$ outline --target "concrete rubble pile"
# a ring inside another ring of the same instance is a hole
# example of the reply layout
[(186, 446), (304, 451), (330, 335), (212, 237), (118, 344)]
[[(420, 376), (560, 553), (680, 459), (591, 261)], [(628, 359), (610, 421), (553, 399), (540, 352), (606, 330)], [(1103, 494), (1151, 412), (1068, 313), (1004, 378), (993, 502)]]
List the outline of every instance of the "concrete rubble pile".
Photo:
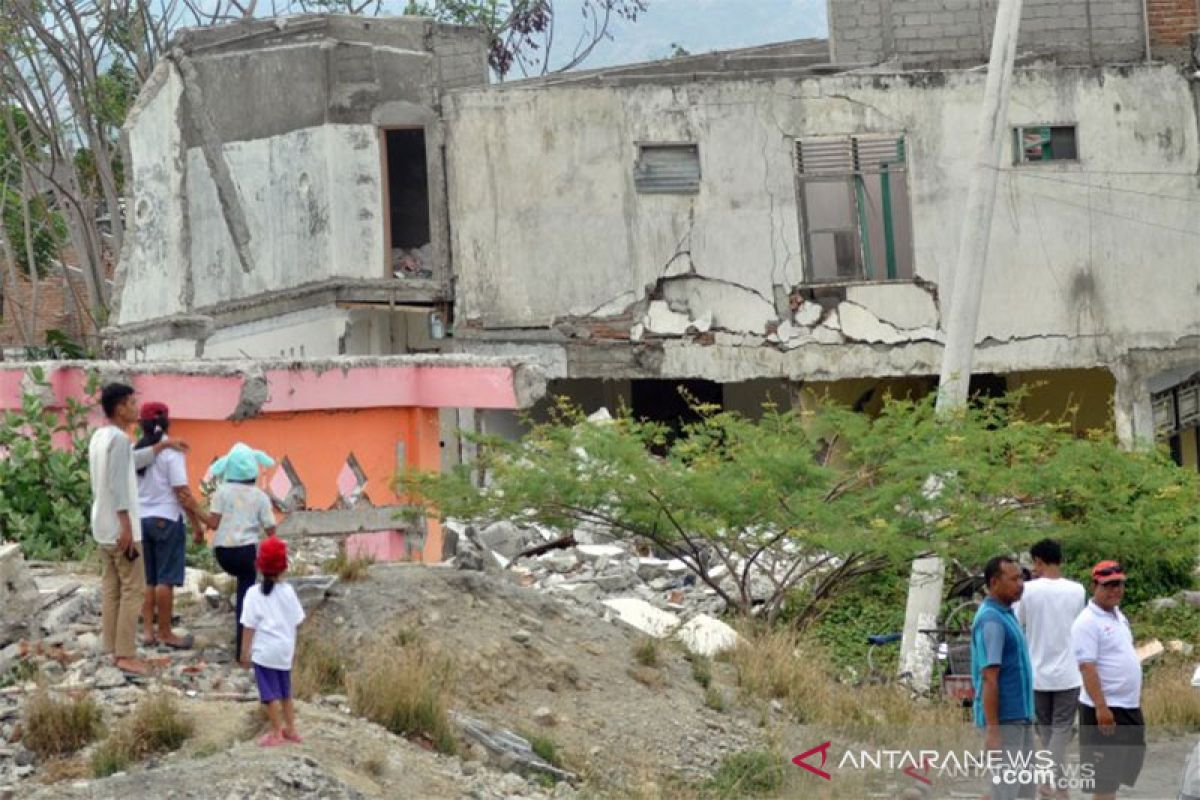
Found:
[[(621, 622), (655, 638), (678, 637), (691, 651), (710, 656), (733, 647), (738, 639), (733, 629), (716, 618), (725, 611), (725, 601), (710, 587), (704, 584), (682, 561), (639, 554), (631, 543), (614, 539), (601, 530), (585, 528), (575, 530), (569, 543), (538, 555), (518, 558), (526, 550), (561, 539), (557, 532), (536, 526), (523, 526), (500, 520), (480, 529), (451, 519), (446, 526), (455, 542), (454, 563), (461, 569), (508, 572), (518, 583), (583, 607), (604, 619)], [(713, 567), (710, 573), (732, 591), (732, 579), (724, 565)], [(765, 576), (754, 576), (754, 581), (766, 582)]]

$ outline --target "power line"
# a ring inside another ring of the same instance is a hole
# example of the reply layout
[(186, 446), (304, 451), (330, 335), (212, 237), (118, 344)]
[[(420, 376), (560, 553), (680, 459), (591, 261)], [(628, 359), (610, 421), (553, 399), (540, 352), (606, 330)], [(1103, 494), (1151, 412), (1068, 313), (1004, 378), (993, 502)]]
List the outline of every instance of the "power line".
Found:
[(1178, 228), (1109, 211), (1088, 206), (1083, 204), (1075, 203), (1062, 199), (1036, 193), (1034, 196), (1050, 201), (1077, 208), (1086, 211), (1090, 214), (1100, 214), (1147, 226), (1190, 236), (1200, 238), (1200, 231)]
[[(1097, 189), (1189, 203), (1200, 203), (1200, 196), (1194, 197), (1179, 196), (1122, 187), (1067, 180), (1052, 175), (1042, 175), (1015, 169), (1000, 169), (1004, 173), (1022, 177), (1090, 189)], [(1104, 174), (1102, 173), (1079, 173), (1083, 174)]]

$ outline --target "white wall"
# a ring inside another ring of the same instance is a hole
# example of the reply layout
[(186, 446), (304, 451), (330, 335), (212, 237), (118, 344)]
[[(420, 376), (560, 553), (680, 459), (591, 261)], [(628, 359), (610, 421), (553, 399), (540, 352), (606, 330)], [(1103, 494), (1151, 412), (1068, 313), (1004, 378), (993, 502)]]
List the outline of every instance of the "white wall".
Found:
[[(450, 192), (459, 325), (472, 320), (500, 336), (504, 328), (549, 326), (558, 317), (626, 311), (658, 278), (692, 271), (712, 291), (667, 299), (693, 319), (714, 308), (746, 323), (718, 325), (715, 347), (692, 346), (686, 336), (667, 348), (662, 372), (729, 381), (771, 376), (832, 378), (936, 370), (940, 354), (936, 287), (907, 284), (849, 289), (847, 301), (817, 326), (792, 325), (767, 342), (762, 307), (774, 308), (774, 286), (787, 291), (805, 280), (792, 155), (795, 137), (871, 132), (907, 135), (917, 277), (934, 285), (954, 262), (984, 77), (981, 71), (889, 75), (847, 74), (821, 78), (693, 82), (670, 85), (531, 85), (454, 93), (448, 105)], [(1172, 67), (1020, 69), (1014, 83), (1010, 123), (1077, 123), (1080, 161), (1006, 168), (1001, 178), (979, 334), (981, 366), (1001, 371), (1109, 363), (1138, 348), (1170, 348), (1200, 331), (1197, 201), (1197, 122), (1188, 80)], [(631, 177), (638, 141), (691, 141), (699, 143), (703, 179), (697, 195), (638, 195)], [(877, 344), (904, 345), (884, 354)]]
[(120, 262), (125, 287), (130, 288), (119, 297), (121, 320), (139, 320), (178, 313), (185, 308), (187, 232), (180, 198), (184, 196), (181, 131), (176, 121), (183, 88), (178, 74), (169, 62), (160, 60), (127, 120), (128, 142), (132, 160), (126, 183), (133, 189), (127, 208), (127, 236)]

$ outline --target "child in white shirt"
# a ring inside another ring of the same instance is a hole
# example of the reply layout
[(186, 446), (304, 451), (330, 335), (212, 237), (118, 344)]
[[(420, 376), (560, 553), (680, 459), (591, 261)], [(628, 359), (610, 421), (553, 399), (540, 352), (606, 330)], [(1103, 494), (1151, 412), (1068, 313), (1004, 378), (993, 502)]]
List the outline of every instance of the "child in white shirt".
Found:
[(269, 536), (260, 543), (256, 566), (263, 577), (262, 582), (250, 588), (246, 595), (240, 621), (243, 626), (242, 664), (249, 667), (252, 663), (261, 701), (266, 707), (272, 730), (259, 740), (259, 746), (269, 747), (302, 740), (296, 731), (291, 690), (291, 674), (295, 652), (297, 627), (306, 616), (293, 588), (280, 578), (287, 569), (287, 544), (275, 536)]

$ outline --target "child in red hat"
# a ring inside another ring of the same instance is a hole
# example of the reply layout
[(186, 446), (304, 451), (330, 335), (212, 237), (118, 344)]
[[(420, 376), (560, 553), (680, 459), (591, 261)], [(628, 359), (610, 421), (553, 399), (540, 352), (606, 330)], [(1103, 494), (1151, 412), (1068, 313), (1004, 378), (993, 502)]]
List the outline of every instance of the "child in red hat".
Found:
[(262, 574), (262, 582), (250, 588), (246, 595), (240, 621), (244, 628), (241, 650), (241, 664), (248, 667), (252, 663), (261, 701), (266, 707), (272, 730), (259, 740), (259, 746), (269, 747), (302, 740), (295, 729), (294, 710), (291, 694), (291, 673), (295, 651), (297, 627), (306, 616), (293, 588), (280, 578), (288, 567), (286, 544), (276, 536), (269, 536), (260, 543), (256, 564), (258, 572)]

